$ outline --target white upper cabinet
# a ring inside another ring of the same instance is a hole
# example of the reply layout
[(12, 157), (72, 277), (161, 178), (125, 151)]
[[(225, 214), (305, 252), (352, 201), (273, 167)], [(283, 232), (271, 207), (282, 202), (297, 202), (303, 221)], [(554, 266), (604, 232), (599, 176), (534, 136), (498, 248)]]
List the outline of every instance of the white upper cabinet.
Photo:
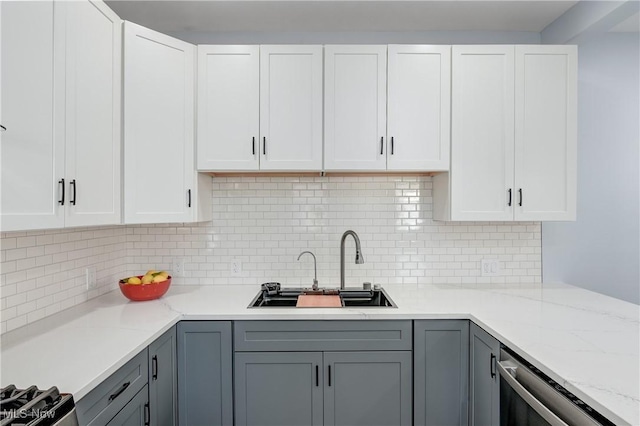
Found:
[(101, 2), (83, 1), (75, 2), (56, 3), (56, 7), (63, 7), (66, 11), (66, 107), (65, 112), (66, 155), (65, 174), (69, 190), (65, 226), (76, 226), (116, 224), (121, 222), (121, 131), (120, 122), (121, 100), (121, 68), (122, 22), (115, 13)]
[(199, 170), (219, 171), (287, 170), (292, 171), (322, 170), (322, 46), (266, 46), (198, 46), (198, 108), (197, 161)]
[[(451, 181), (452, 191), (451, 202), (455, 220), (509, 220), (513, 219), (514, 136), (514, 46), (453, 46), (452, 108), (452, 146)], [(508, 197), (511, 190), (511, 203)]]
[(516, 79), (515, 84), (515, 181), (514, 190), (517, 194), (514, 217), (518, 220), (576, 220), (577, 130), (577, 46), (532, 46), (522, 45), (515, 48)]
[(286, 170), (290, 171), (303, 170), (322, 170), (322, 56), (323, 50), (322, 46), (272, 46), (266, 45), (260, 47), (260, 170)]
[(259, 99), (259, 46), (202, 46), (198, 48), (198, 89), (197, 152), (197, 166), (199, 170), (247, 171), (260, 169), (258, 152), (260, 112)]
[(1, 24), (1, 93), (0, 122), (7, 130), (0, 132), (1, 144), (1, 231), (64, 227), (64, 215), (61, 203), (66, 184), (64, 177), (64, 132), (57, 122), (54, 127), (54, 108), (64, 108), (64, 92), (54, 92), (54, 77), (62, 76), (64, 64), (54, 63), (54, 52), (58, 54), (64, 36), (54, 25), (54, 3), (50, 1), (35, 2), (0, 2)]
[(121, 59), (121, 21), (102, 1), (72, 2), (2, 2), (2, 123), (8, 130), (2, 134), (2, 231), (113, 224), (121, 223), (121, 183), (120, 179), (121, 145), (120, 127)]
[(124, 183), (125, 223), (152, 223), (187, 222), (209, 219), (198, 214), (207, 206), (202, 204), (210, 191), (201, 187), (212, 179), (208, 176), (196, 176), (194, 160), (194, 112), (195, 46), (129, 22), (124, 23)]
[(388, 45), (388, 85), (387, 166), (387, 170), (418, 171), (445, 171), (449, 169), (451, 76), (451, 46), (403, 45)]
[(325, 49), (325, 78), (324, 157), (325, 171), (368, 171), (385, 170), (387, 166), (385, 145), (386, 127), (386, 94), (387, 46), (369, 45), (352, 46), (348, 45), (327, 45)]
[(509, 221), (575, 220), (576, 196), (576, 154), (577, 51), (575, 46), (454, 46), (452, 64), (452, 131), (451, 172), (434, 177), (434, 218), (442, 220)]

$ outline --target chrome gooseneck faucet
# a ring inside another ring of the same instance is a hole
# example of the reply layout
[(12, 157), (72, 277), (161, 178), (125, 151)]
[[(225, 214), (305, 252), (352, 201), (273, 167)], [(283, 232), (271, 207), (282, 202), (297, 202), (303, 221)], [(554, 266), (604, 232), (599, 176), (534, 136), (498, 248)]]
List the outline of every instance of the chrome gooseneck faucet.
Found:
[(299, 261), (301, 257), (305, 254), (309, 254), (313, 257), (314, 261), (314, 278), (312, 288), (314, 290), (318, 290), (317, 269), (317, 265), (316, 256), (310, 251), (304, 251), (302, 252), (301, 252), (297, 259)]
[(356, 247), (356, 251), (355, 264), (364, 264), (364, 259), (361, 250), (360, 241), (358, 236), (355, 232), (351, 230), (347, 230), (342, 236), (340, 246), (340, 254), (341, 258), (340, 267), (340, 288), (341, 290), (345, 289), (345, 241), (347, 236), (351, 235), (355, 242)]

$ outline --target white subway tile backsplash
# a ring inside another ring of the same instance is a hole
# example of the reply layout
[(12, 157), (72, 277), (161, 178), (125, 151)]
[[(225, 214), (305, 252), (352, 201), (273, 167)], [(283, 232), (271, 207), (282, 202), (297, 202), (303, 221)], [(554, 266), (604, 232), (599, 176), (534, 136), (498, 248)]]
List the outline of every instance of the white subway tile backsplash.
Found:
[[(214, 178), (213, 223), (169, 228), (150, 226), (136, 227), (132, 233), (159, 237), (168, 232), (191, 234), (193, 239), (157, 239), (161, 244), (147, 247), (134, 244), (129, 247), (138, 269), (143, 269), (156, 260), (170, 266), (172, 256), (186, 256), (187, 276), (176, 279), (176, 284), (219, 284), (233, 282), (256, 284), (274, 276), (284, 284), (298, 285), (308, 274), (295, 259), (300, 251), (311, 248), (317, 254), (319, 277), (331, 286), (337, 282), (339, 238), (345, 229), (354, 228), (361, 237), (367, 263), (346, 271), (353, 284), (365, 279), (378, 278), (382, 284), (414, 284), (417, 278), (441, 277), (453, 282), (481, 283), (486, 282), (520, 282), (540, 279), (539, 269), (540, 225), (536, 223), (440, 223), (431, 221), (431, 177), (314, 177), (240, 178)], [(479, 260), (486, 255), (501, 255), (502, 276), (489, 279), (480, 279)], [(243, 271), (239, 277), (231, 277), (230, 268), (233, 257), (243, 261)], [(155, 254), (147, 248), (156, 248)]]
[(0, 241), (0, 248), (5, 260), (0, 266), (2, 311), (0, 312), (1, 332), (6, 332), (82, 302), (88, 298), (84, 279), (86, 267), (93, 266), (104, 273), (98, 273), (98, 288), (92, 291), (91, 298), (115, 288), (117, 281), (127, 269), (126, 237), (129, 231), (127, 227), (109, 227), (107, 228), (86, 228), (4, 233)]
[[(365, 265), (354, 265), (354, 241), (347, 239), (346, 285), (357, 285), (365, 281), (391, 286), (436, 283), (468, 284), (505, 283), (511, 284), (541, 282), (540, 224), (535, 222), (518, 223), (432, 222), (431, 177), (365, 176), (325, 177), (213, 177), (213, 219), (211, 223), (139, 225), (4, 233), (1, 240), (0, 279), (1, 334), (115, 289), (119, 278), (152, 268), (171, 270), (174, 258), (184, 260), (186, 276), (173, 278), (176, 285), (257, 284), (274, 279), (286, 285), (305, 285), (311, 282), (313, 271), (311, 259), (295, 260), (302, 250), (313, 250), (318, 259), (318, 278), (321, 285), (336, 286), (339, 282), (339, 244), (342, 233), (349, 228), (355, 230), (361, 239)], [(497, 258), (501, 263), (500, 277), (480, 277), (480, 262), (483, 257)], [(98, 288), (87, 291), (85, 287), (85, 268), (90, 266), (97, 269)], [(242, 262), (242, 270), (238, 276), (231, 276), (231, 264), (236, 258)]]

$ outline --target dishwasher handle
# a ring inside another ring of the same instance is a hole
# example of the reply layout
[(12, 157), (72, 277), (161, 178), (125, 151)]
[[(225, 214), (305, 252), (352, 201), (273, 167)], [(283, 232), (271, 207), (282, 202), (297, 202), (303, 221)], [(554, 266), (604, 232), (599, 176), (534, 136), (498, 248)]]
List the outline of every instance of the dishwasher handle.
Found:
[(516, 393), (534, 410), (552, 426), (569, 426), (541, 402), (521, 384), (516, 379), (514, 375), (519, 367), (515, 366), (511, 361), (500, 361), (497, 364), (499, 374)]

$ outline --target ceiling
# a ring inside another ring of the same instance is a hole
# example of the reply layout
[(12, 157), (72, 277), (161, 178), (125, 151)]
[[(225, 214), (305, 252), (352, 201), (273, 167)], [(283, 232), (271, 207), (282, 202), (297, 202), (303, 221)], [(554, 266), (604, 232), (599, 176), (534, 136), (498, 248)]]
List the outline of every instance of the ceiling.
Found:
[(611, 29), (610, 32), (636, 32), (640, 31), (640, 14), (636, 13), (620, 23), (616, 26)]
[(548, 0), (528, 1), (463, 1), (459, 0), (441, 1), (409, 1), (397, 0), (375, 1), (365, 0), (351, 1), (318, 0), (276, 1), (269, 0), (199, 1), (151, 1), (107, 0), (108, 5), (122, 18), (162, 32), (295, 32), (382, 31), (522, 31), (539, 32), (574, 5), (577, 1)]

